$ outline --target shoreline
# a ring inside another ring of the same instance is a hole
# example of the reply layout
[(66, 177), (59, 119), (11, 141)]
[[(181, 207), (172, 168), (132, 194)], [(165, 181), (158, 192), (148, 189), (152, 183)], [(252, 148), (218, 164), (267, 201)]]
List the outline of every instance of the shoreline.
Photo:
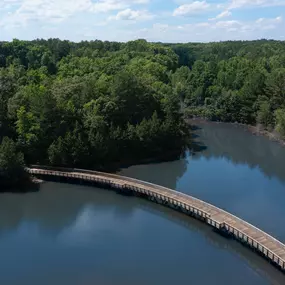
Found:
[(269, 140), (277, 143), (284, 147), (285, 147), (285, 139), (282, 139), (279, 135), (264, 129), (261, 125), (259, 126), (250, 125), (236, 122), (231, 122), (213, 121), (206, 118), (201, 118), (197, 117), (195, 118), (186, 118), (185, 120), (188, 125), (195, 125), (195, 122), (206, 123), (210, 123), (221, 124), (221, 123), (230, 125), (235, 126), (239, 126), (243, 127), (254, 135), (258, 136), (262, 136), (268, 138)]
[[(173, 161), (181, 158), (184, 152), (181, 150), (177, 151), (171, 151), (168, 153), (142, 159), (130, 159), (126, 160), (116, 161), (108, 165), (98, 167), (91, 170), (114, 174), (118, 173), (124, 169), (135, 165), (139, 165), (156, 163), (160, 163), (169, 161)], [(23, 194), (28, 193), (35, 192), (39, 191), (41, 186), (45, 181), (34, 176), (30, 176), (28, 180), (23, 182), (20, 186), (7, 187), (0, 190), (0, 194), (2, 193)], [(35, 167), (37, 165), (31, 165)], [(49, 165), (48, 167), (54, 167)], [(63, 167), (65, 166), (60, 166)]]
[(264, 129), (259, 129), (261, 128), (257, 126), (245, 125), (250, 132), (254, 134), (254, 135), (267, 137), (270, 140), (279, 143), (280, 145), (285, 147), (285, 140), (279, 137), (272, 132), (269, 131)]
[(3, 189), (0, 190), (0, 194), (5, 193), (18, 194), (22, 194), (35, 192), (39, 191), (41, 184), (43, 184), (45, 181), (41, 179), (39, 179), (33, 176), (31, 176), (29, 180), (28, 178), (28, 181), (24, 181), (20, 186), (20, 184), (17, 186), (7, 187)]
[(168, 153), (142, 159), (130, 159), (118, 161), (111, 163), (108, 165), (95, 169), (95, 170), (100, 171), (112, 173), (117, 173), (123, 170), (132, 166), (138, 165), (142, 165), (156, 163), (160, 163), (164, 162), (177, 160), (183, 156), (183, 150), (177, 150), (175, 151), (171, 151)]

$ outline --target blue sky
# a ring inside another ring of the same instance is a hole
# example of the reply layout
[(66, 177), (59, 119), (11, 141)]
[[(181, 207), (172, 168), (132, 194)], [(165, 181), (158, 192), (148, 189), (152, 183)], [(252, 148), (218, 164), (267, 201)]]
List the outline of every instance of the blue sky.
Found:
[(245, 40), (265, 38), (285, 40), (285, 0), (199, 0), (195, 1), (183, 0), (0, 0), (0, 40), (11, 40), (15, 38), (29, 40), (37, 38), (54, 38), (68, 39), (74, 41), (99, 39), (104, 40), (126, 41), (140, 38), (144, 38), (150, 41), (175, 42), (203, 42), (227, 40)]

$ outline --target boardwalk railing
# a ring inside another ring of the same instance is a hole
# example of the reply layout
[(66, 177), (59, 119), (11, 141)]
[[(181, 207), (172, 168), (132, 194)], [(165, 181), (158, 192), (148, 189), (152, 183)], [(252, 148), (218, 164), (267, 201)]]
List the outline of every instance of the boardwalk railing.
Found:
[(65, 181), (83, 181), (94, 184), (97, 184), (118, 190), (126, 193), (145, 197), (157, 203), (162, 204), (199, 219), (213, 227), (220, 233), (231, 236), (246, 245), (250, 247), (284, 272), (285, 272), (285, 245), (270, 235), (241, 219), (215, 206), (186, 194), (172, 190), (168, 188), (147, 182), (128, 177), (107, 173), (80, 169), (62, 168), (53, 168), (45, 166), (39, 166), (33, 165), (26, 169), (30, 174), (46, 179), (54, 179), (57, 177)]

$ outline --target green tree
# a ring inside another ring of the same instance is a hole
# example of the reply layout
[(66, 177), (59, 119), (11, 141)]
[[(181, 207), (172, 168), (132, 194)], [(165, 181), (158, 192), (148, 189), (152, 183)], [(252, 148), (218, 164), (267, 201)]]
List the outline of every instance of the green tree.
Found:
[(279, 109), (275, 111), (276, 125), (276, 129), (282, 137), (285, 137), (285, 109)]
[(7, 188), (16, 187), (20, 185), (27, 180), (27, 175), (24, 169), (24, 158), (23, 154), (17, 151), (16, 145), (12, 140), (7, 137), (4, 137), (0, 146), (0, 182), (1, 190)]
[(273, 121), (273, 115), (270, 104), (268, 101), (265, 101), (261, 102), (257, 115), (257, 122), (261, 124), (266, 127), (270, 127), (272, 125)]
[(276, 109), (283, 105), (285, 101), (285, 68), (278, 68), (268, 75), (266, 82), (266, 90), (267, 95), (270, 99), (272, 105), (274, 109)]

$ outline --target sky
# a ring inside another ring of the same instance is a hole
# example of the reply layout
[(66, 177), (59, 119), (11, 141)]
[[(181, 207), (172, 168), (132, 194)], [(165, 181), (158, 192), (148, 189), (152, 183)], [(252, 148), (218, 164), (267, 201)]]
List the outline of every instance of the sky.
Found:
[(185, 0), (0, 0), (0, 41), (9, 41), (15, 38), (26, 40), (31, 40), (37, 38), (55, 38), (66, 39), (77, 42), (83, 40), (100, 40), (119, 41), (123, 42), (138, 39), (145, 39), (149, 41), (172, 42), (207, 42), (229, 40), (248, 40), (264, 38), (268, 39), (285, 40), (285, 0), (199, 0), (195, 1)]

